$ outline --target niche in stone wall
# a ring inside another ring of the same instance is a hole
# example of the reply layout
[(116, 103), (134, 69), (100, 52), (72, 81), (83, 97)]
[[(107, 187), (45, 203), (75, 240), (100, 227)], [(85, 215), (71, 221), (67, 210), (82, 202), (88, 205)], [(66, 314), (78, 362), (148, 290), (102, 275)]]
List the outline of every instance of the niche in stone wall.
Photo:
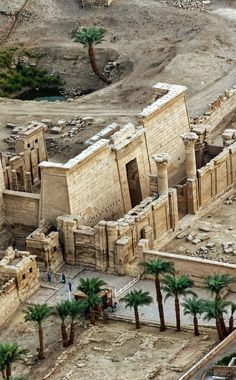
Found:
[(138, 160), (134, 159), (132, 160), (126, 164), (126, 170), (128, 183), (130, 198), (132, 208), (134, 207), (142, 201), (142, 195), (140, 181), (138, 169), (137, 161)]

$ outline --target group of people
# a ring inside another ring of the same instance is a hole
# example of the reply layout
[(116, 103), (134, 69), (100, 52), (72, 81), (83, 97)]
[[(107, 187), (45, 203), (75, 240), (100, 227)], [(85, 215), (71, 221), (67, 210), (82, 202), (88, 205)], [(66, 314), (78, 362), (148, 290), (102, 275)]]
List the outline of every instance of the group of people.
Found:
[[(64, 273), (61, 273), (60, 277), (60, 281), (59, 282), (63, 284), (66, 284), (66, 277)], [(47, 275), (47, 279), (50, 284), (52, 281), (52, 272), (49, 270), (48, 269)], [(72, 283), (70, 280), (67, 282), (69, 289), (70, 293), (72, 290)]]

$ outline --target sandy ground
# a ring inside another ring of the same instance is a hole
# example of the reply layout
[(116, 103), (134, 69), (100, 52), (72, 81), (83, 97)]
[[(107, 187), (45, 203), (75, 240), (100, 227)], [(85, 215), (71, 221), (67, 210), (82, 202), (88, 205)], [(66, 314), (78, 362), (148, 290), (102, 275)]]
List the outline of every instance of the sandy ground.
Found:
[[(101, 380), (116, 380), (127, 379), (132, 380), (165, 379), (172, 380), (176, 379), (201, 356), (211, 348), (216, 338), (215, 333), (209, 330), (207, 334), (208, 338), (204, 335), (196, 337), (187, 332), (176, 333), (172, 331), (161, 333), (155, 328), (144, 326), (137, 332), (133, 325), (112, 321), (105, 325), (100, 324), (94, 327), (79, 327), (78, 329), (76, 345), (70, 349), (70, 354), (59, 370), (49, 377), (50, 380), (60, 380), (64, 379), (75, 380)], [(23, 313), (19, 311), (9, 325), (5, 326), (1, 333), (1, 340), (5, 340), (17, 342), (30, 350), (25, 366), (17, 362), (13, 369), (14, 374), (21, 374), (29, 380), (40, 380), (50, 371), (59, 355), (64, 351), (61, 346), (60, 331), (60, 323), (56, 320), (50, 317), (44, 324), (46, 351), (45, 349), (46, 359), (42, 362), (38, 362), (35, 357), (37, 342), (36, 329), (29, 323), (23, 322)]]
[[(110, 7), (106, 8), (88, 9), (80, 8), (78, 0), (29, 0), (26, 9), (30, 16), (23, 18), (15, 27), (8, 43), (22, 42), (26, 47), (39, 48), (43, 55), (41, 64), (53, 71), (60, 71), (69, 86), (72, 82), (75, 87), (100, 89), (104, 84), (95, 78), (89, 67), (84, 49), (75, 45), (68, 35), (70, 31), (74, 26), (94, 25), (101, 26), (107, 29), (106, 41), (98, 48), (98, 56), (102, 64), (115, 56), (120, 65), (118, 71), (115, 75), (115, 79), (119, 81), (97, 93), (92, 94), (74, 103), (75, 110), (78, 103), (89, 105), (98, 104), (103, 109), (127, 105), (133, 109), (139, 108), (153, 100), (153, 94), (150, 90), (151, 86), (159, 81), (166, 81), (170, 83), (183, 84), (189, 86), (188, 99), (190, 113), (195, 115), (204, 111), (209, 103), (225, 89), (235, 84), (236, 71), (235, 67), (236, 49), (236, 36), (235, 19), (232, 15), (235, 3), (231, 1), (226, 2), (220, 1), (214, 3), (216, 13), (206, 13), (172, 8), (153, 0), (140, 1), (136, 0), (114, 0)], [(11, 2), (4, 0), (0, 5), (0, 10), (7, 8), (13, 9), (24, 1), (17, 0)], [(9, 101), (3, 104), (10, 116), (12, 112), (17, 116), (19, 108)], [(39, 106), (33, 102), (28, 113), (26, 106), (27, 117), (33, 116)], [(39, 114), (45, 113), (43, 106)], [(233, 10), (228, 18), (229, 9)]]
[[(225, 201), (219, 200), (206, 211), (203, 216), (190, 225), (173, 240), (165, 246), (163, 250), (167, 252), (179, 253), (196, 257), (201, 257), (214, 260), (236, 264), (236, 229), (235, 225), (236, 207), (236, 193), (229, 198), (234, 199), (231, 204), (225, 204)], [(230, 244), (232, 248), (232, 252), (224, 252), (223, 245)], [(188, 241), (190, 234), (193, 239)], [(203, 252), (205, 248), (207, 251)]]

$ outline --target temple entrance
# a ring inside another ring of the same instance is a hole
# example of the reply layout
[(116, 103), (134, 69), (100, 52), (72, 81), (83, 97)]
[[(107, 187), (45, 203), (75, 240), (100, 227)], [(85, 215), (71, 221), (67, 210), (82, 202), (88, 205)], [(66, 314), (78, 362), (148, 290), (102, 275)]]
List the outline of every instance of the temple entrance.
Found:
[(142, 195), (138, 170), (137, 161), (138, 160), (134, 159), (132, 160), (126, 164), (126, 170), (128, 182), (130, 198), (131, 202), (132, 208), (134, 207), (142, 201)]

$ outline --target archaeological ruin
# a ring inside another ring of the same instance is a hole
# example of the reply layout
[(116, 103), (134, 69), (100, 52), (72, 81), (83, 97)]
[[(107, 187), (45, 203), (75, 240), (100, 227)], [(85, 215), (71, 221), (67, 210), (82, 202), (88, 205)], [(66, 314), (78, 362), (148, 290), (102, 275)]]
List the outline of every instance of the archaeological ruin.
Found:
[[(64, 164), (48, 161), (44, 138), (45, 131), (52, 127), (49, 120), (31, 123), (25, 127), (7, 126), (13, 130), (8, 143), (16, 150), (1, 154), (1, 249), (7, 249), (5, 259), (3, 251), (1, 264), (5, 269), (8, 257), (20, 255), (20, 262), (27, 273), (26, 278), (19, 279), (18, 275), (7, 276), (2, 283), (2, 297), (6, 297), (6, 288), (11, 287), (19, 301), (32, 292), (27, 287), (29, 275), (34, 276), (33, 289), (37, 285), (35, 257), (41, 270), (57, 271), (63, 263), (80, 266), (84, 268), (123, 275), (139, 276), (141, 272), (139, 263), (159, 256), (174, 261), (178, 272), (186, 272), (201, 286), (203, 276), (213, 272), (236, 271), (236, 265), (184, 256), (163, 250), (164, 244), (179, 234), (185, 223), (191, 223), (219, 198), (234, 194), (236, 179), (236, 130), (232, 122), (235, 110), (236, 89), (229, 90), (212, 103), (205, 115), (199, 118), (189, 119), (185, 99), (186, 87), (161, 83), (154, 86), (156, 101), (144, 109), (135, 122), (121, 126), (116, 123), (111, 124), (86, 141), (84, 151)], [(19, 253), (18, 248), (31, 253)], [(15, 282), (22, 284), (15, 290)], [(33, 262), (29, 269), (27, 262)], [(8, 248), (12, 244), (16, 250)]]

